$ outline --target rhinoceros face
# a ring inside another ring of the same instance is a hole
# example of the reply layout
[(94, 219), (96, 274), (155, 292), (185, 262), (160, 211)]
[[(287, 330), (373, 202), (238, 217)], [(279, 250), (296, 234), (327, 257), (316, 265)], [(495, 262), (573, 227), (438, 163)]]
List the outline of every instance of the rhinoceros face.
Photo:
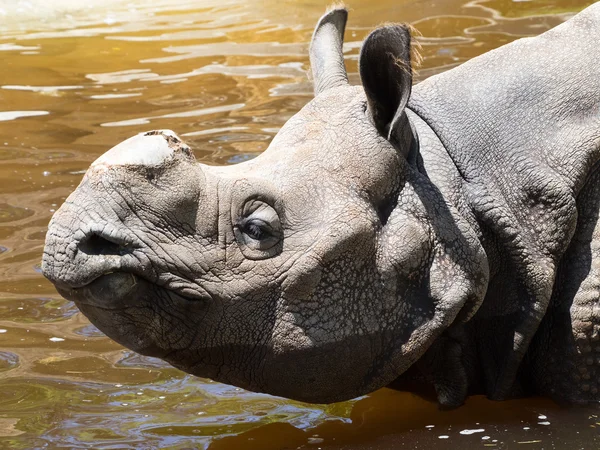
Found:
[(170, 131), (155, 131), (139, 135), (116, 146), (93, 163), (78, 188), (53, 217), (49, 227), (42, 269), (63, 296), (76, 302), (81, 311), (109, 337), (140, 353), (159, 357), (188, 372), (249, 389), (311, 402), (329, 402), (352, 398), (387, 384), (417, 359), (461, 310), (477, 293), (466, 280), (470, 275), (449, 258), (440, 264), (444, 274), (456, 276), (452, 287), (429, 269), (440, 258), (433, 244), (436, 235), (422, 219), (426, 212), (421, 194), (412, 186), (416, 175), (406, 162), (412, 134), (403, 110), (410, 92), (410, 72), (396, 63), (410, 67), (410, 37), (405, 27), (388, 27), (375, 31), (366, 42), (360, 57), (364, 88), (347, 85), (340, 48), (347, 12), (337, 9), (322, 18), (313, 37), (311, 56), (317, 96), (284, 126), (264, 153), (252, 161), (229, 167), (212, 167), (196, 163), (189, 148)]

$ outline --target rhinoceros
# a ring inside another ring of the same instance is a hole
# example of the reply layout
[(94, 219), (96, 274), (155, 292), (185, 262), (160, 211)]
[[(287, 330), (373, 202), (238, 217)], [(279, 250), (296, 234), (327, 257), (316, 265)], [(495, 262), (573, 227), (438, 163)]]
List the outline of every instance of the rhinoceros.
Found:
[(248, 389), (307, 402), (326, 403), (354, 398), (395, 382), (434, 390), (441, 405), (456, 406), (477, 392), (496, 400), (532, 394), (549, 396), (560, 402), (583, 404), (600, 401), (600, 44), (600, 3), (537, 37), (520, 39), (412, 86), (411, 28), (405, 24), (377, 27), (364, 41), (358, 62), (362, 86), (349, 85), (341, 46), (348, 13), (342, 6), (331, 9), (317, 23), (309, 49), (315, 97), (280, 129), (265, 152), (248, 162), (222, 167), (197, 163), (190, 148), (169, 129), (146, 132), (124, 141), (95, 160), (77, 188), (54, 215), (47, 231), (42, 273), (106, 335), (133, 351), (160, 358), (188, 373)]

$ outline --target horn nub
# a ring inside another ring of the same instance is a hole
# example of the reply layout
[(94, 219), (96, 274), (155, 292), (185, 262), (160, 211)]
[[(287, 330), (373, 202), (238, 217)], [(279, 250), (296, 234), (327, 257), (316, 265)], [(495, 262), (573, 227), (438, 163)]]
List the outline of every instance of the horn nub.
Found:
[(343, 46), (343, 39), (348, 13), (345, 8), (338, 7), (325, 14), (318, 22), (313, 34), (310, 47), (310, 60), (313, 77), (315, 96), (330, 88), (348, 84), (348, 80), (344, 62), (342, 46)]

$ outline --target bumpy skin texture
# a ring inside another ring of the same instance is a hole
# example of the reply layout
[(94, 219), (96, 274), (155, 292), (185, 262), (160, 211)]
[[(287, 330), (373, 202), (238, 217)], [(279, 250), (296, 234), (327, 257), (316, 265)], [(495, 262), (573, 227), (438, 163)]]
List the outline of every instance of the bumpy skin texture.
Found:
[[(590, 306), (597, 304), (600, 294), (574, 285), (566, 296), (564, 283), (594, 283), (589, 264), (580, 261), (594, 251), (589, 229), (600, 205), (598, 195), (591, 194), (600, 154), (600, 68), (596, 62), (600, 56), (600, 5), (596, 4), (566, 23), (536, 38), (522, 39), (471, 61), (444, 75), (427, 80), (414, 90), (410, 106), (434, 131), (457, 168), (461, 197), (476, 226), (490, 263), (490, 281), (485, 301), (466, 331), (472, 342), (476, 342), (486, 392), (494, 398), (501, 398), (528, 387), (570, 402), (598, 399), (597, 393), (572, 394), (580, 388), (566, 375), (577, 365), (577, 371), (594, 368), (576, 361), (594, 357), (582, 343), (566, 349), (568, 335), (590, 337), (597, 319)], [(545, 314), (546, 323), (527, 359), (531, 364), (520, 365)], [(436, 162), (429, 164), (427, 154), (423, 152), (424, 167), (438, 186)], [(598, 374), (589, 378), (588, 383), (598, 387)], [(571, 262), (561, 261), (568, 247)], [(523, 372), (519, 385), (514, 385), (519, 369)], [(550, 362), (551, 354), (557, 362)]]
[(50, 223), (43, 261), (43, 273), (108, 336), (140, 353), (157, 356), (190, 373), (254, 390), (311, 402), (334, 402), (367, 393), (399, 378), (433, 384), (443, 405), (459, 405), (469, 393), (484, 392), (495, 399), (535, 392), (576, 404), (599, 400), (600, 350), (598, 214), (600, 206), (597, 165), (600, 141), (600, 7), (596, 5), (540, 37), (519, 40), (411, 88), (409, 31), (404, 26), (387, 26), (374, 31), (365, 41), (359, 62), (364, 88), (348, 86), (340, 49), (347, 12), (332, 10), (318, 23), (311, 48), (317, 96), (282, 128), (266, 151), (255, 159), (235, 166), (212, 167), (196, 163), (188, 147), (169, 131), (142, 134), (117, 146), (96, 161)]

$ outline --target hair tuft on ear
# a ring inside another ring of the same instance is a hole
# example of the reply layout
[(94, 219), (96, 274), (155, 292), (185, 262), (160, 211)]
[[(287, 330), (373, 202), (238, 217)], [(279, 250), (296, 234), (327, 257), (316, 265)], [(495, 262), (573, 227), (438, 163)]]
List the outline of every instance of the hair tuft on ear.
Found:
[(328, 13), (334, 10), (341, 9), (346, 10), (347, 12), (348, 8), (347, 5), (342, 1), (336, 1), (329, 5), (326, 10), (326, 13)]
[(421, 43), (418, 39), (423, 36), (420, 31), (416, 28), (410, 24), (402, 24), (407, 28), (409, 33), (411, 37), (410, 52), (410, 56), (412, 71), (413, 78), (417, 76), (418, 70), (421, 66), (423, 61), (422, 51), (422, 47)]

